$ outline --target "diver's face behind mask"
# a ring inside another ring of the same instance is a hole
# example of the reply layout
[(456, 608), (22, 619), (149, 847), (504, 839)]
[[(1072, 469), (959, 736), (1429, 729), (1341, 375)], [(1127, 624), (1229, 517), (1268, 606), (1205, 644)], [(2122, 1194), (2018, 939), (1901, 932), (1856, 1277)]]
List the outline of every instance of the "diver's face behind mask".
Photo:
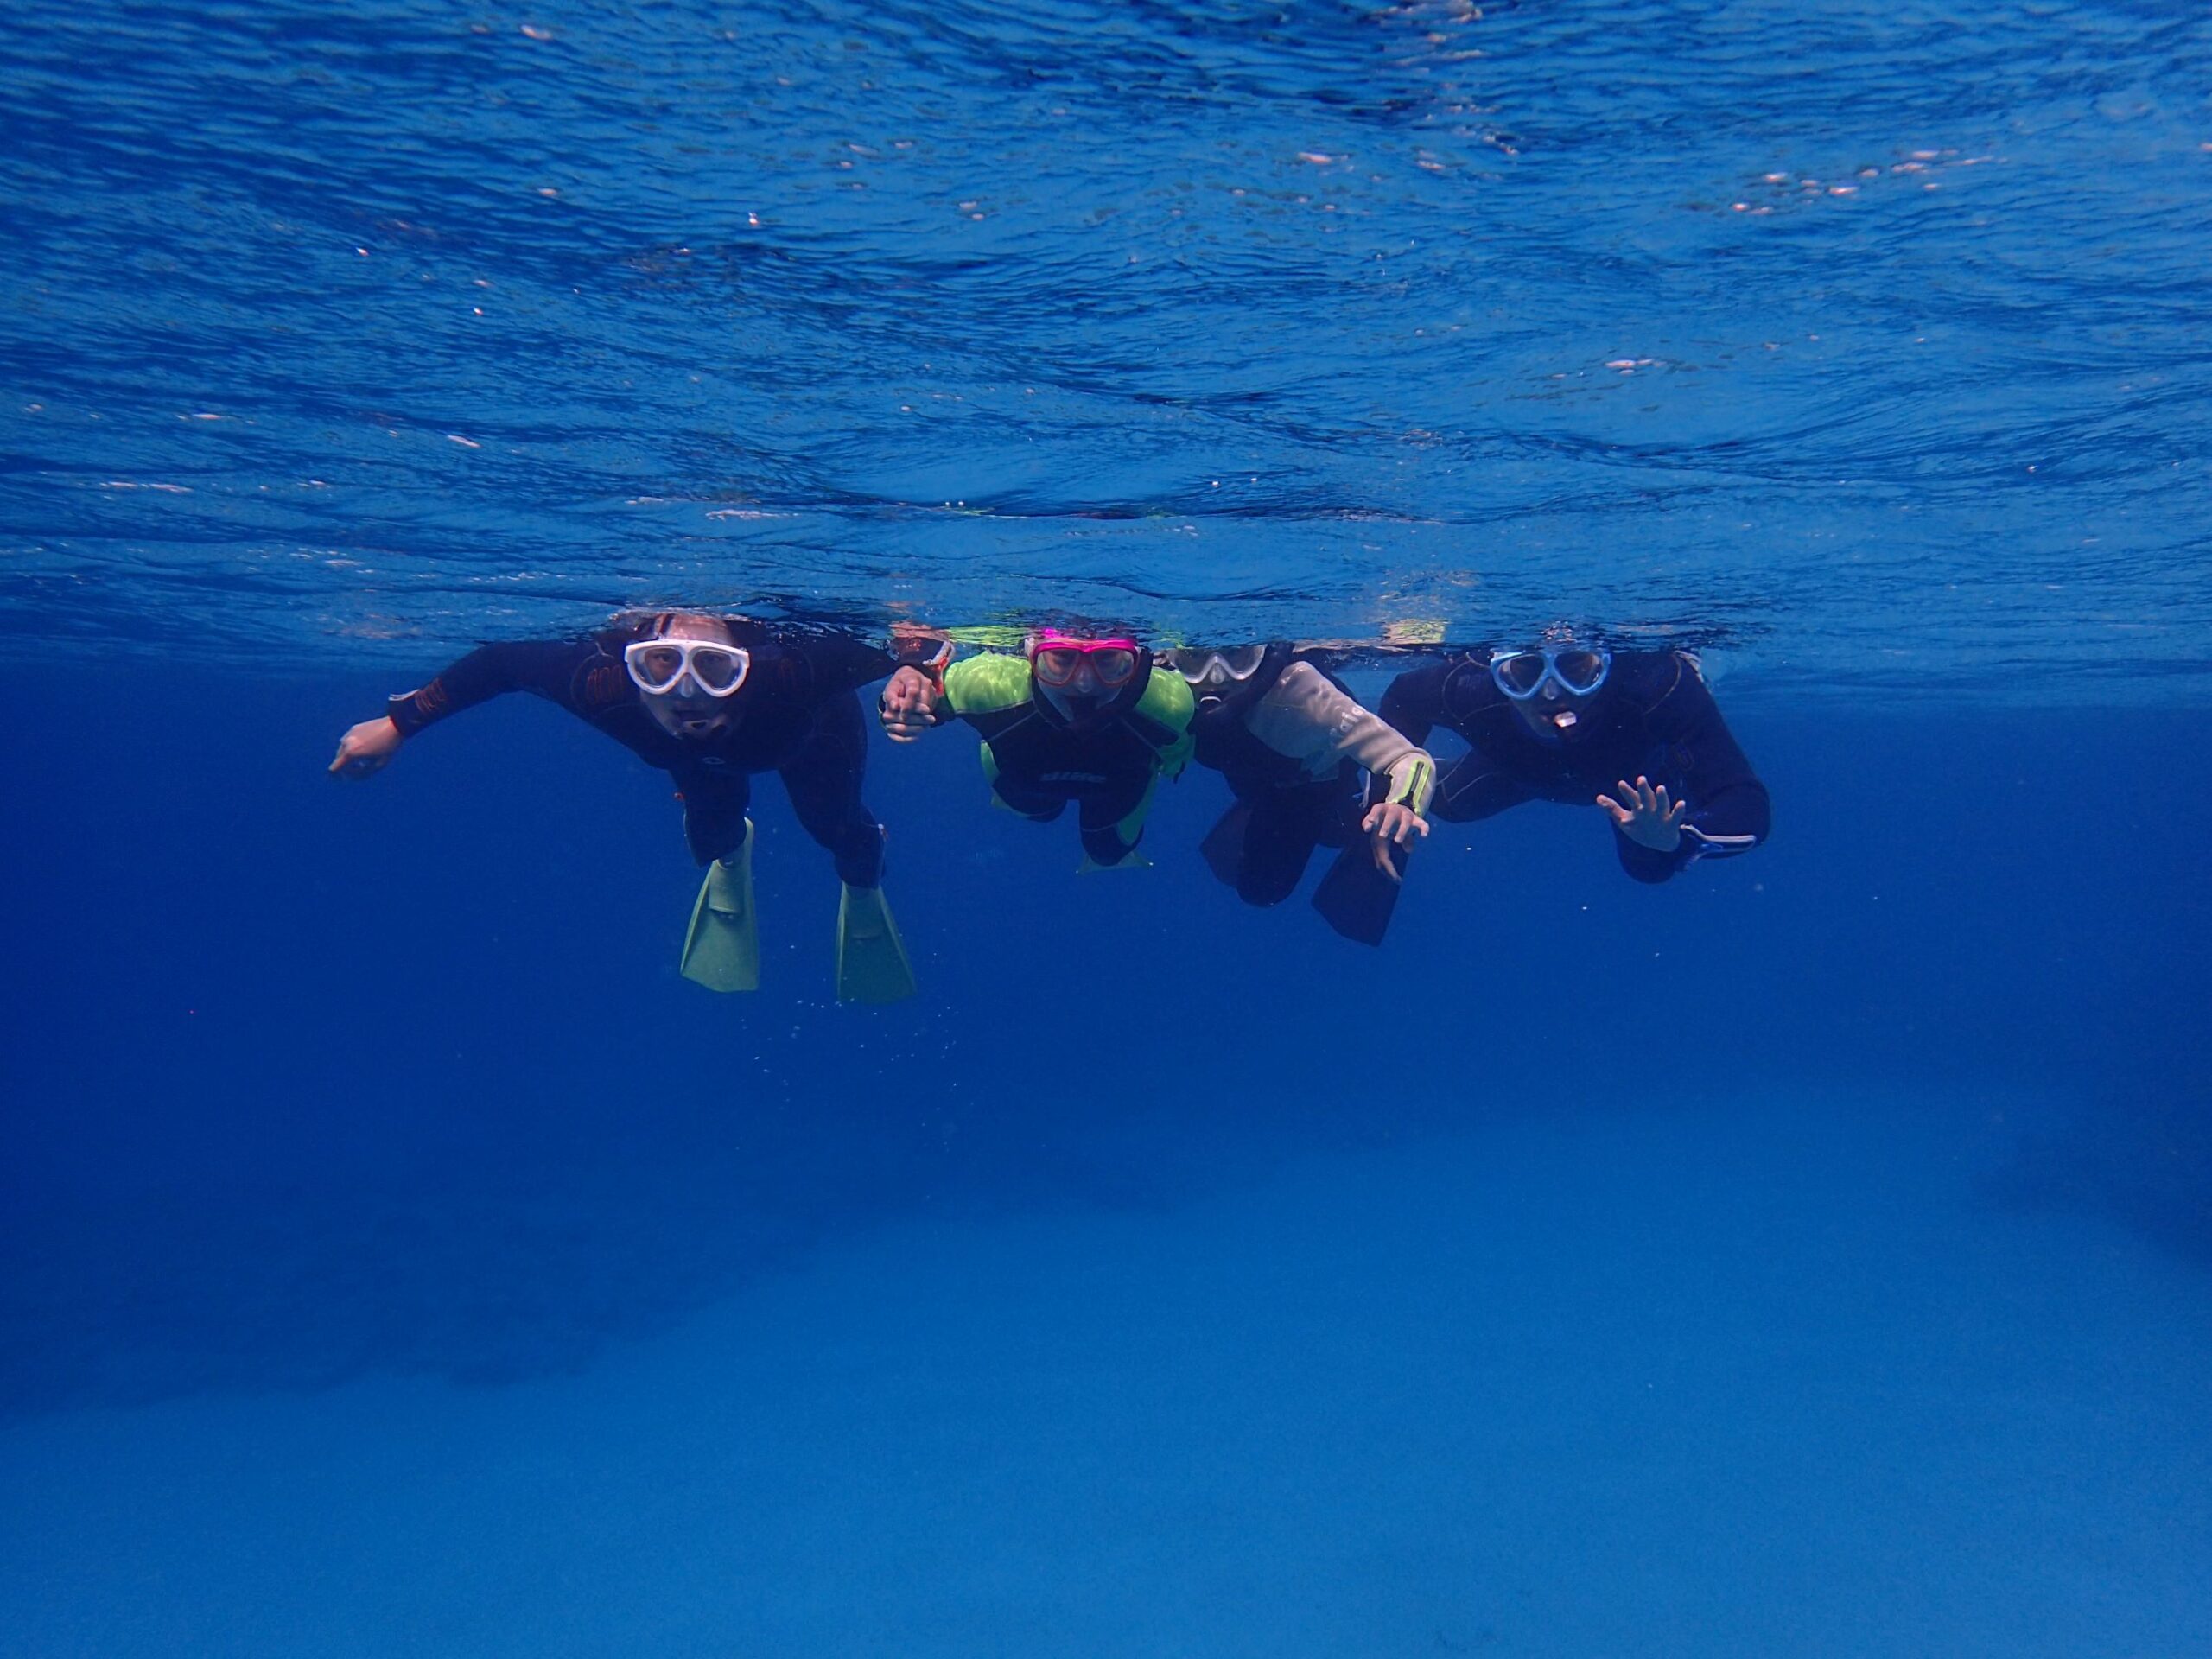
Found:
[(1573, 735), (1585, 711), (1603, 687), (1610, 673), (1611, 652), (1603, 648), (1570, 644), (1492, 653), (1489, 671), (1495, 684), (1529, 728), (1541, 735), (1564, 740)]
[(666, 618), (652, 639), (626, 650), (626, 664), (642, 694), (641, 700), (655, 722), (671, 735), (690, 741), (706, 741), (735, 728), (738, 717), (734, 696), (750, 670), (750, 654), (734, 646), (727, 624), (716, 617), (677, 613)]
[(1201, 701), (1224, 696), (1252, 679), (1265, 663), (1268, 648), (1264, 644), (1211, 649), (1180, 648), (1170, 654), (1173, 665)]
[(1124, 639), (1089, 640), (1048, 632), (1032, 638), (1027, 652), (1033, 683), (1040, 698), (1070, 725), (1080, 726), (1097, 717), (1136, 677), (1142, 657), (1135, 641)]

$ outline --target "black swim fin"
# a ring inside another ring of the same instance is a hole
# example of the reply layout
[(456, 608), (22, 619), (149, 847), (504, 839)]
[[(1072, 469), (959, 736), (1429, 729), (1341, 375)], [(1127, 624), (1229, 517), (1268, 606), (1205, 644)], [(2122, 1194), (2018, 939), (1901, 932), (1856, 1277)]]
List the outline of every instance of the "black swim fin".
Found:
[(1232, 804), (1202, 842), (1200, 850), (1202, 858), (1217, 880), (1232, 887), (1237, 887), (1241, 877), (1247, 830), (1252, 813), (1251, 803), (1239, 799)]
[(1376, 867), (1370, 850), (1370, 837), (1362, 835), (1339, 853), (1313, 893), (1312, 904), (1337, 933), (1355, 942), (1379, 947), (1388, 931), (1412, 850), (1406, 846), (1392, 849), (1396, 878)]

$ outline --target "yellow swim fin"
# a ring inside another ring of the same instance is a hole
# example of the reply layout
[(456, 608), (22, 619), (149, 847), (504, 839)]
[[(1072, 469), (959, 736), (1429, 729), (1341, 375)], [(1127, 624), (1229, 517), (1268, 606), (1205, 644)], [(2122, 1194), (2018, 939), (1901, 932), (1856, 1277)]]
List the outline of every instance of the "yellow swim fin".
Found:
[(918, 988), (894, 921), (880, 888), (858, 888), (845, 883), (841, 894), (836, 954), (836, 995), (841, 1001), (888, 1003), (912, 996)]
[(682, 976), (717, 992), (755, 991), (760, 984), (760, 951), (751, 868), (753, 828), (748, 817), (741, 846), (728, 857), (710, 864), (694, 906), (681, 960)]

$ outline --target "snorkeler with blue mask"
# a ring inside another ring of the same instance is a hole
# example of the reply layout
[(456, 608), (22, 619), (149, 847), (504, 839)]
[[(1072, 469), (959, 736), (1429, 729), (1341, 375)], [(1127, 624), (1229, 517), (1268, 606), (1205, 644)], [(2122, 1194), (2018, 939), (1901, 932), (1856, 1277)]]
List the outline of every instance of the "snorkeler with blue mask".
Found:
[(1440, 771), (1430, 816), (1446, 822), (1471, 822), (1533, 799), (1599, 807), (1609, 820), (1621, 867), (1637, 880), (1657, 884), (1700, 860), (1741, 855), (1765, 840), (1771, 820), (1768, 793), (1730, 732), (1693, 656), (1680, 651), (1618, 651), (1564, 637), (1529, 646), (1469, 651), (1400, 676), (1384, 695), (1378, 712), (1411, 742), (1421, 743), (1440, 725), (1465, 741), (1469, 751)]

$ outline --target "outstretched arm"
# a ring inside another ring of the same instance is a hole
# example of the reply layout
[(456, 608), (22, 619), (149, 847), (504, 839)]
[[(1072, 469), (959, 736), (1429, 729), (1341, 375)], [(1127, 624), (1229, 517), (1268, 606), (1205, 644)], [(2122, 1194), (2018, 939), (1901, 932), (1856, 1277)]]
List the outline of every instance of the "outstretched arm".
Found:
[(467, 654), (418, 690), (391, 699), (385, 715), (356, 724), (345, 734), (328, 770), (334, 774), (359, 779), (372, 775), (391, 761), (405, 739), (440, 719), (510, 690), (526, 690), (563, 702), (579, 651), (590, 649), (573, 642), (528, 641), (488, 644)]
[(1429, 833), (1424, 813), (1433, 788), (1435, 767), (1429, 755), (1383, 719), (1366, 709), (1308, 662), (1292, 664), (1249, 715), (1248, 728), (1271, 749), (1300, 760), (1310, 775), (1324, 776), (1346, 760), (1367, 772), (1371, 779), (1370, 804), (1362, 821), (1362, 830), (1373, 839), (1372, 853), (1378, 867), (1397, 874), (1389, 852)]
[(809, 662), (816, 693), (824, 696), (864, 686), (891, 674), (903, 658), (860, 636), (836, 630), (822, 629), (799, 635), (797, 647)]
[(1426, 814), (1436, 777), (1435, 763), (1423, 746), (1444, 713), (1444, 691), (1453, 664), (1448, 662), (1432, 664), (1399, 675), (1386, 690), (1378, 711), (1382, 721), (1403, 739), (1407, 747), (1382, 768), (1370, 764), (1370, 808), (1361, 826), (1370, 837), (1370, 852), (1377, 868), (1395, 879), (1402, 876), (1405, 863), (1396, 849), (1409, 848), (1414, 834), (1427, 835)]

